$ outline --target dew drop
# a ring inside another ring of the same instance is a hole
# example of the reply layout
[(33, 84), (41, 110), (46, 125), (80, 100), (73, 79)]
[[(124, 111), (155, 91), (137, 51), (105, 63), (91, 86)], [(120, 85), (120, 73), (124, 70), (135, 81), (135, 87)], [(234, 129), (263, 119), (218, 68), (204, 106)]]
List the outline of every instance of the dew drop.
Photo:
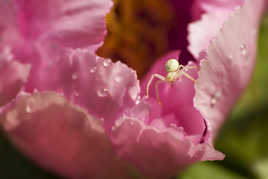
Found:
[(106, 59), (103, 63), (103, 64), (104, 67), (108, 67), (109, 65), (109, 63)]
[(210, 104), (211, 108), (213, 108), (221, 96), (221, 91), (218, 91), (214, 93), (211, 98)]
[(79, 96), (79, 92), (78, 91), (74, 91), (73, 94), (73, 96), (78, 97)]
[(97, 92), (98, 96), (101, 97), (106, 97), (108, 94), (108, 90), (105, 88), (100, 88)]
[(215, 107), (213, 106), (215, 105), (217, 101), (216, 98), (212, 98), (210, 104), (211, 107)]
[(32, 109), (30, 105), (27, 105), (26, 107), (26, 111), (27, 113), (31, 113), (32, 111)]
[(133, 100), (136, 100), (138, 96), (138, 88), (137, 90), (136, 86), (132, 86), (134, 87), (129, 88), (128, 93)]
[(95, 73), (96, 71), (96, 67), (94, 67), (90, 69), (90, 73)]
[(75, 80), (78, 78), (78, 75), (74, 73), (73, 75), (72, 73), (72, 79)]
[(34, 88), (33, 92), (36, 93), (38, 93), (40, 91), (36, 88)]
[(194, 64), (191, 60), (190, 62), (189, 60), (188, 65), (194, 65)]
[(7, 46), (2, 50), (2, 53), (3, 57), (7, 60), (5, 61), (11, 61), (13, 57), (13, 56), (11, 52), (11, 48), (8, 46)]
[(136, 106), (137, 105), (141, 102), (141, 97), (139, 96), (138, 96), (135, 102)]
[(116, 83), (120, 83), (122, 81), (122, 77), (120, 76), (116, 76), (114, 79), (114, 80)]
[(241, 46), (240, 44), (240, 51), (242, 56), (245, 56), (247, 53), (246, 44), (242, 44)]

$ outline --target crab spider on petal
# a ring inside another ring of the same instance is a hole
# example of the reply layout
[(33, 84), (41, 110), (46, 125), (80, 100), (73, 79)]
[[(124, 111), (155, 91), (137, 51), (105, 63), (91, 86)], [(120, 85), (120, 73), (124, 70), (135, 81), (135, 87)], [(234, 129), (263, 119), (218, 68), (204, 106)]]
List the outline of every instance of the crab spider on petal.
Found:
[(149, 98), (149, 94), (150, 86), (154, 78), (158, 78), (159, 79), (155, 84), (155, 90), (158, 103), (161, 104), (161, 101), (159, 96), (158, 85), (161, 83), (167, 82), (172, 84), (173, 83), (177, 80), (183, 76), (184, 76), (193, 81), (194, 82), (196, 82), (196, 80), (190, 75), (186, 72), (187, 70), (197, 68), (197, 66), (188, 66), (180, 65), (177, 59), (170, 59), (166, 62), (165, 67), (165, 69), (167, 73), (166, 77), (163, 76), (159, 74), (153, 74), (150, 79), (146, 87), (146, 97)]

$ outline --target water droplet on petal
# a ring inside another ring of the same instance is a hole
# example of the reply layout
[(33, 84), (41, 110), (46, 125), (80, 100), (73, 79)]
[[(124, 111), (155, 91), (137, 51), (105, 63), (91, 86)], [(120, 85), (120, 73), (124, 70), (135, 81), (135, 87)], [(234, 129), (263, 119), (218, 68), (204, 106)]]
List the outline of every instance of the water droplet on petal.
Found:
[(138, 96), (136, 102), (135, 103), (136, 105), (140, 103), (141, 102), (141, 98), (142, 97)]
[(96, 71), (96, 67), (94, 67), (90, 69), (90, 73), (95, 73)]
[(108, 90), (105, 88), (100, 88), (97, 92), (98, 96), (101, 97), (106, 97), (108, 94)]
[(129, 88), (128, 93), (132, 99), (132, 100), (136, 100), (138, 96), (138, 88), (136, 86), (132, 86), (134, 87)]
[(193, 65), (194, 64), (191, 60), (190, 62), (189, 60), (188, 65)]
[(27, 105), (26, 107), (26, 111), (27, 113), (31, 113), (32, 111), (32, 109), (30, 105)]
[(38, 93), (40, 91), (36, 88), (34, 88), (33, 92), (36, 93)]
[(73, 75), (72, 73), (72, 79), (75, 80), (78, 78), (78, 75), (74, 73)]
[(78, 97), (79, 96), (79, 92), (78, 91), (74, 91), (73, 94), (73, 96)]
[(119, 83), (123, 80), (121, 76), (116, 76), (114, 79), (115, 82)]
[(103, 63), (103, 64), (104, 67), (108, 67), (109, 65), (109, 63), (106, 59)]
[(212, 98), (211, 100), (211, 104), (210, 102), (211, 108), (212, 106), (213, 108), (216, 103), (217, 102), (215, 98)]
[(13, 57), (13, 55), (11, 51), (11, 48), (8, 46), (6, 46), (2, 51), (2, 55), (5, 59), (7, 61), (11, 61)]
[(221, 91), (217, 91), (212, 95), (210, 103), (211, 108), (213, 108), (221, 96)]
[(242, 56), (245, 56), (247, 53), (246, 44), (242, 44), (241, 46), (240, 44), (240, 52)]

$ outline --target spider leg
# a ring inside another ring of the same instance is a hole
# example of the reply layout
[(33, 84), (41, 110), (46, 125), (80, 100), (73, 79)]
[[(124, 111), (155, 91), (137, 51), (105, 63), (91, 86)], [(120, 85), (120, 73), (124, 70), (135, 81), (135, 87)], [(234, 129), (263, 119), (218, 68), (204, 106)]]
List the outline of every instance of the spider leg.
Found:
[(194, 82), (196, 82), (196, 80), (191, 76), (189, 74), (182, 70), (183, 71), (181, 71), (184, 76), (186, 76), (186, 77)]
[(146, 95), (147, 99), (149, 96), (149, 92), (150, 86), (154, 78), (157, 78), (161, 80), (161, 81), (165, 81), (166, 78), (163, 76), (159, 74), (153, 74), (150, 79), (146, 87)]
[(156, 82), (155, 85), (155, 89), (157, 100), (159, 104), (162, 104), (160, 99), (158, 87), (159, 84), (165, 82), (165, 80), (160, 80)]

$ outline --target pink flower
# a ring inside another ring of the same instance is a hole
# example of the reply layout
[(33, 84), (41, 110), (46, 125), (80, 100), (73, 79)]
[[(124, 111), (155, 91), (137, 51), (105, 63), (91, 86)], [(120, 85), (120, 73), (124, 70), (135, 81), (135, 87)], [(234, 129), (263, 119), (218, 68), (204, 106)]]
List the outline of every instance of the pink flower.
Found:
[[(165, 178), (173, 175), (187, 166), (198, 161), (223, 159), (224, 155), (213, 148), (213, 142), (222, 123), (248, 82), (255, 63), (257, 29), (264, 2), (263, 0), (229, 1), (196, 0), (190, 14), (194, 19), (188, 23), (188, 48), (200, 68), (188, 72), (198, 81), (194, 83), (183, 76), (172, 85), (165, 83), (159, 86), (159, 92), (163, 105), (158, 105), (153, 88), (149, 99), (144, 98), (145, 90), (148, 80), (154, 72), (165, 75), (164, 64), (170, 58), (176, 58), (180, 51), (175, 51), (158, 60), (145, 78), (141, 80), (141, 88), (134, 70), (119, 62), (114, 63), (97, 56), (94, 51), (102, 44), (106, 32), (104, 19), (112, 4), (110, 0), (49, 0), (45, 1), (29, 0), (5, 1), (0, 0), (0, 33), (2, 37), (0, 44), (0, 98), (1, 112), (0, 117), (4, 130), (12, 142), (28, 156), (45, 168), (55, 171), (59, 174), (71, 178), (129, 178), (139, 171), (145, 175), (155, 178)], [(180, 53), (185, 53), (185, 46)]]

